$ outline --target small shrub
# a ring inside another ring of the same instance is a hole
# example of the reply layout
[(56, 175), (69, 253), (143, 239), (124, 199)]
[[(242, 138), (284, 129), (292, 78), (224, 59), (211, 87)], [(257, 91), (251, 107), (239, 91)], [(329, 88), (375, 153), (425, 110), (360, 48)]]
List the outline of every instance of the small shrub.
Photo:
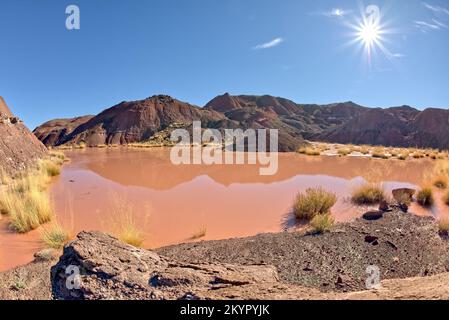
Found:
[(319, 156), (321, 153), (320, 149), (315, 147), (301, 147), (298, 151), (300, 154), (304, 154), (310, 156)]
[(202, 227), (190, 237), (190, 240), (194, 240), (202, 238), (206, 236), (207, 232), (207, 228), (206, 227)]
[(372, 157), (374, 158), (387, 159), (390, 157), (388, 156), (387, 156), (385, 151), (386, 150), (382, 149), (376, 148), (378, 149), (374, 149), (372, 153)]
[(408, 155), (403, 154), (399, 154), (398, 157), (399, 160), (406, 160), (408, 157)]
[(425, 154), (419, 151), (415, 152), (414, 152), (412, 156), (413, 156), (413, 158), (417, 159), (424, 158), (425, 156)]
[(346, 156), (350, 154), (351, 152), (351, 150), (346, 148), (341, 148), (343, 149), (338, 149), (338, 151), (337, 151), (339, 155)]
[(35, 229), (42, 224), (50, 221), (53, 216), (53, 210), (48, 195), (44, 192), (33, 189), (22, 195), (17, 193), (12, 194), (10, 199), (11, 199), (12, 208), (10, 208), (11, 225), (12, 229), (20, 233), (25, 233)]
[(143, 228), (145, 228), (146, 222), (140, 224), (136, 219), (132, 208), (132, 204), (125, 200), (118, 197), (113, 201), (113, 205), (111, 208), (111, 218), (106, 227), (111, 230), (111, 233), (115, 235), (118, 239), (124, 242), (136, 247), (140, 247), (143, 243), (145, 239)]
[(351, 198), (353, 202), (359, 205), (367, 205), (379, 203), (385, 199), (385, 194), (383, 189), (380, 184), (372, 183), (366, 183), (356, 188), (352, 193)]
[(447, 177), (440, 175), (436, 177), (435, 177), (433, 181), (433, 185), (437, 188), (440, 189), (446, 189), (447, 187), (448, 182), (447, 181)]
[(43, 171), (50, 177), (54, 177), (60, 175), (61, 171), (60, 166), (61, 163), (59, 163), (59, 164), (54, 161), (48, 160), (44, 160), (43, 162), (42, 160), (41, 167)]
[(321, 234), (322, 233), (329, 232), (333, 226), (335, 222), (334, 218), (329, 213), (327, 214), (323, 214), (317, 215), (311, 220), (310, 224), (314, 232), (317, 233)]
[(449, 229), (449, 218), (442, 218), (438, 220), (438, 224), (439, 232), (441, 235), (448, 235)]
[(337, 196), (333, 193), (324, 190), (320, 188), (307, 189), (305, 193), (300, 193), (296, 196), (293, 207), (293, 211), (295, 215), (298, 219), (305, 219), (309, 220), (316, 216), (316, 215), (329, 213), (331, 207), (335, 204), (337, 200)]
[(42, 240), (48, 248), (59, 249), (63, 248), (66, 243), (71, 239), (70, 232), (63, 227), (57, 223), (53, 223), (50, 227), (44, 228), (40, 235)]
[(427, 207), (432, 206), (434, 202), (433, 193), (432, 189), (429, 187), (424, 187), (418, 192), (417, 197), (417, 202), (421, 205), (425, 207)]

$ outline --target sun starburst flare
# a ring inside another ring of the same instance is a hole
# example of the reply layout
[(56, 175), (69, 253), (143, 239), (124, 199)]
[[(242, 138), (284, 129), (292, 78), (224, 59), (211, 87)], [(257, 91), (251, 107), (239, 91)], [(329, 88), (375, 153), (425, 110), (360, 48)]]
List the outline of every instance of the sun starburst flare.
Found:
[(356, 20), (356, 24), (350, 24), (350, 26), (354, 31), (351, 35), (352, 37), (351, 44), (358, 44), (362, 49), (370, 64), (371, 62), (373, 54), (379, 49), (387, 58), (391, 58), (393, 56), (384, 44), (386, 42), (385, 35), (390, 32), (382, 21), (382, 17), (380, 13), (380, 10), (377, 6), (371, 5), (362, 10), (362, 17)]

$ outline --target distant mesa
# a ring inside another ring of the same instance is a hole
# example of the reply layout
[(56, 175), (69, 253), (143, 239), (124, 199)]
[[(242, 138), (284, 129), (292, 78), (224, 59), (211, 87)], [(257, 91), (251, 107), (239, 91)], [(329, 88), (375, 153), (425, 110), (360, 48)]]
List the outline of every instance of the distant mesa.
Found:
[(90, 146), (102, 144), (124, 144), (147, 141), (159, 132), (166, 130), (172, 125), (182, 123), (188, 125), (199, 119), (204, 127), (222, 130), (227, 128), (256, 129), (263, 128), (279, 130), (279, 151), (294, 151), (308, 140), (325, 141), (329, 142), (411, 147), (427, 147), (449, 149), (449, 111), (442, 109), (428, 109), (420, 111), (409, 106), (402, 106), (383, 109), (363, 107), (351, 101), (326, 105), (310, 104), (299, 104), (284, 98), (267, 95), (232, 95), (226, 93), (212, 99), (202, 108), (178, 100), (166, 95), (156, 95), (143, 100), (123, 102), (108, 109), (95, 116), (87, 116), (70, 119), (51, 120), (35, 129), (34, 134), (47, 146), (58, 146), (66, 144), (78, 144), (82, 142)]

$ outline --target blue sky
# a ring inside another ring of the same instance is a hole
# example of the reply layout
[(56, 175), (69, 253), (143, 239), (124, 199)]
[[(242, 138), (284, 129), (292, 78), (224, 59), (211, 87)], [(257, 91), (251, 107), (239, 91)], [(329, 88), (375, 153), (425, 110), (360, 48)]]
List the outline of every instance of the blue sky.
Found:
[[(325, 0), (134, 0), (77, 0), (67, 1), (45, 0), (1, 0), (0, 5), (0, 38), (2, 42), (0, 53), (0, 93), (17, 114), (32, 128), (49, 119), (96, 113), (121, 101), (141, 99), (156, 94), (166, 94), (201, 106), (217, 95), (227, 92), (234, 94), (268, 94), (285, 97), (299, 103), (326, 103), (352, 100), (366, 106), (383, 107), (407, 104), (418, 108), (433, 107), (449, 108), (449, 2), (444, 0), (345, 1)], [(380, 23), (385, 53), (377, 47), (368, 62), (367, 53), (359, 48), (362, 43), (353, 41), (357, 36), (353, 28), (367, 5), (378, 5), (381, 14)], [(79, 5), (81, 15), (81, 29), (69, 31), (65, 28), (66, 7), (71, 4)]]

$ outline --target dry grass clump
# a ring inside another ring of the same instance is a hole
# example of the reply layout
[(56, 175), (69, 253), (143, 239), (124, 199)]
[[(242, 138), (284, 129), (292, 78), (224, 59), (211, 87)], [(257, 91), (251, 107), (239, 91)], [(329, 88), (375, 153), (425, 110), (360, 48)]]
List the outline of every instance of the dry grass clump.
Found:
[(429, 186), (425, 186), (418, 192), (417, 197), (417, 201), (421, 206), (428, 207), (433, 205), (434, 201), (432, 188)]
[(207, 228), (204, 226), (203, 226), (192, 235), (189, 239), (192, 240), (196, 240), (205, 237), (207, 233)]
[(71, 232), (58, 223), (55, 222), (50, 226), (43, 229), (41, 233), (41, 240), (45, 243), (46, 247), (54, 249), (59, 249), (63, 248), (65, 244), (71, 240), (72, 236)]
[(330, 215), (332, 214), (326, 213), (328, 214), (323, 214), (317, 215), (311, 220), (310, 224), (314, 233), (319, 233), (319, 234), (327, 232), (329, 232), (333, 226), (335, 222), (335, 219)]
[(433, 185), (434, 186), (439, 189), (446, 189), (448, 185), (448, 180), (447, 176), (441, 175), (441, 174), (435, 176), (432, 183)]
[(373, 158), (387, 159), (390, 157), (386, 154), (386, 150), (384, 149), (379, 148), (375, 148), (372, 152), (371, 154)]
[(108, 227), (115, 236), (120, 240), (126, 243), (136, 247), (140, 247), (143, 243), (145, 239), (144, 229), (147, 223), (139, 223), (135, 218), (134, 213), (132, 208), (132, 204), (119, 197), (115, 199), (111, 208), (111, 218), (108, 222)]
[(449, 218), (445, 217), (447, 218), (442, 218), (438, 220), (438, 224), (439, 232), (441, 235), (448, 235), (449, 229)]
[(29, 190), (22, 194), (15, 192), (7, 192), (4, 196), (6, 199), (7, 207), (7, 211), (10, 216), (11, 220), (10, 224), (12, 229), (20, 233), (25, 233), (35, 229), (40, 226), (40, 225), (50, 221), (54, 215), (52, 206), (49, 197), (45, 191), (39, 191), (38, 187), (31, 186)]
[(337, 152), (339, 155), (346, 156), (350, 154), (351, 154), (352, 150), (351, 152), (351, 149), (347, 148), (341, 148), (337, 150)]
[(321, 154), (320, 150), (314, 147), (302, 147), (304, 148), (300, 148), (298, 152), (302, 154), (304, 154), (310, 156), (319, 156)]
[(332, 206), (336, 203), (337, 199), (336, 194), (327, 191), (321, 188), (308, 188), (305, 193), (298, 193), (295, 199), (293, 207), (293, 211), (295, 215), (298, 219), (305, 219), (309, 220), (313, 218), (317, 215), (321, 215), (329, 213)]
[(60, 175), (61, 171), (60, 165), (61, 167), (62, 162), (50, 160), (43, 160), (40, 165), (41, 166), (41, 170), (44, 170), (49, 177), (54, 177)]
[(417, 159), (424, 158), (425, 156), (425, 154), (423, 152), (419, 151), (415, 151), (412, 155), (413, 158)]
[(10, 216), (10, 225), (13, 230), (20, 233), (25, 233), (32, 230), (49, 221), (54, 217), (54, 211), (49, 196), (46, 191), (50, 178), (60, 173), (60, 164), (57, 157), (52, 157), (41, 161), (36, 168), (10, 182), (0, 194), (0, 212), (1, 214)]
[(408, 154), (400, 153), (402, 154), (400, 154), (396, 157), (400, 160), (407, 160), (408, 156)]
[(385, 199), (385, 194), (382, 185), (378, 183), (371, 183), (369, 182), (359, 186), (352, 191), (351, 198), (352, 202), (359, 205), (367, 205), (379, 203)]

